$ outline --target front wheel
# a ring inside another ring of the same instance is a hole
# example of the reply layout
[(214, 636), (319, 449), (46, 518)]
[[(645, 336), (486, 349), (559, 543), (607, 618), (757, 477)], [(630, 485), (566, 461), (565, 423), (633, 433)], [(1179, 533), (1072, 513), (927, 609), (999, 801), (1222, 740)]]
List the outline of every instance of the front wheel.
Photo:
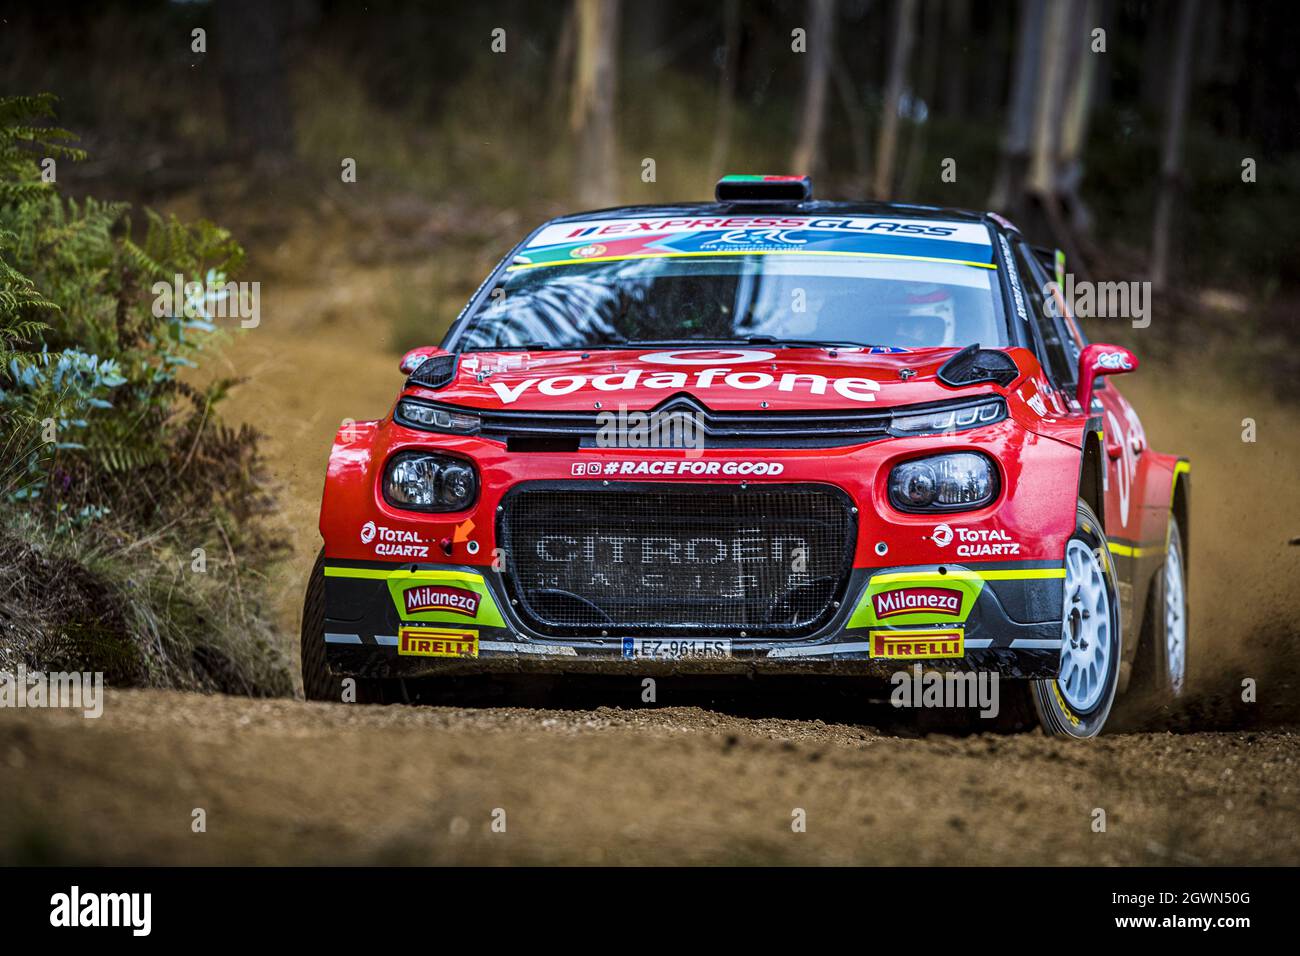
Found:
[(323, 549), (319, 554), (309, 576), (304, 603), (301, 632), (301, 663), (304, 697), (309, 701), (373, 703), (386, 703), (391, 695), (388, 688), (380, 680), (344, 677), (334, 674), (328, 666), (325, 647), (325, 635), (324, 554)]
[(1030, 694), (1041, 728), (1050, 736), (1085, 738), (1099, 734), (1110, 713), (1116, 693), (1122, 649), (1118, 591), (1115, 568), (1101, 523), (1086, 501), (1079, 500), (1076, 512), (1076, 529), (1066, 545), (1061, 664), (1057, 678), (1032, 681)]
[(308, 701), (338, 701), (342, 699), (340, 681), (330, 673), (326, 659), (324, 635), (324, 592), (323, 549), (319, 554), (310, 573), (305, 596), (301, 629), (301, 662), (304, 696)]

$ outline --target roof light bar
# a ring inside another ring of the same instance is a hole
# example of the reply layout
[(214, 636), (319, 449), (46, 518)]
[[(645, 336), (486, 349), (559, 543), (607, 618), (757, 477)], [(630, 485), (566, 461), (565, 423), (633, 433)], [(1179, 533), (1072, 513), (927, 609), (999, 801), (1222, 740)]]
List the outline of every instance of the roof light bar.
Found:
[(812, 200), (812, 185), (810, 176), (782, 175), (725, 175), (715, 185), (715, 197), (718, 202), (799, 202)]

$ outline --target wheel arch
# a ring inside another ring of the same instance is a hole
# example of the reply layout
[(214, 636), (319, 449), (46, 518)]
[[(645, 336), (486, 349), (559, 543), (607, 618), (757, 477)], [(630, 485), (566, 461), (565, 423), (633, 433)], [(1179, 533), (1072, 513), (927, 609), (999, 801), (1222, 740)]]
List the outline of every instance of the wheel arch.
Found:
[(1079, 487), (1079, 497), (1086, 501), (1105, 529), (1105, 460), (1101, 437), (1098, 429), (1090, 427), (1084, 433), (1083, 447), (1080, 464)]
[(1179, 459), (1174, 466), (1171, 494), (1171, 519), (1177, 523), (1183, 547), (1182, 558), (1185, 576), (1190, 570), (1190, 463), (1185, 459)]

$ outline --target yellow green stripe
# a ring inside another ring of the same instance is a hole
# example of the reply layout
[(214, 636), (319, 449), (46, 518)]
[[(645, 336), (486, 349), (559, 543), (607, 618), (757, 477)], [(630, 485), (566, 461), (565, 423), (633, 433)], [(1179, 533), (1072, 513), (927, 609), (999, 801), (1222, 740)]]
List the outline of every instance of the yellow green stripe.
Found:
[(437, 578), (441, 580), (455, 580), (471, 582), (481, 582), (482, 574), (447, 570), (418, 570), (359, 568), (326, 566), (323, 573), (328, 577), (386, 580), (390, 578)]
[(1154, 552), (1159, 549), (1150, 546), (1146, 547), (1125, 545), (1114, 542), (1108, 542), (1108, 548), (1113, 553), (1122, 556), (1138, 558)]
[(955, 570), (942, 573), (934, 571), (899, 572), (872, 576), (872, 582), (889, 583), (897, 581), (941, 580), (1005, 580), (1056, 579), (1065, 577), (1065, 568), (1016, 569), (975, 571), (969, 570)]

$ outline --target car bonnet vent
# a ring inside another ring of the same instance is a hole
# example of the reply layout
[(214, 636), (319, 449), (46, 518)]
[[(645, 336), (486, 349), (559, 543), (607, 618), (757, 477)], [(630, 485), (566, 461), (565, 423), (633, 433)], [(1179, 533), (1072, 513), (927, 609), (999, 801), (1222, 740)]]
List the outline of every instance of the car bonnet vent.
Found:
[(1006, 387), (1020, 375), (1019, 369), (1007, 353), (997, 350), (980, 348), (979, 344), (972, 344), (952, 356), (937, 372), (937, 378), (945, 385), (960, 387), (982, 382), (993, 382)]
[(407, 386), (415, 385), (433, 389), (439, 389), (449, 384), (455, 378), (458, 356), (455, 352), (429, 357), (407, 379)]

